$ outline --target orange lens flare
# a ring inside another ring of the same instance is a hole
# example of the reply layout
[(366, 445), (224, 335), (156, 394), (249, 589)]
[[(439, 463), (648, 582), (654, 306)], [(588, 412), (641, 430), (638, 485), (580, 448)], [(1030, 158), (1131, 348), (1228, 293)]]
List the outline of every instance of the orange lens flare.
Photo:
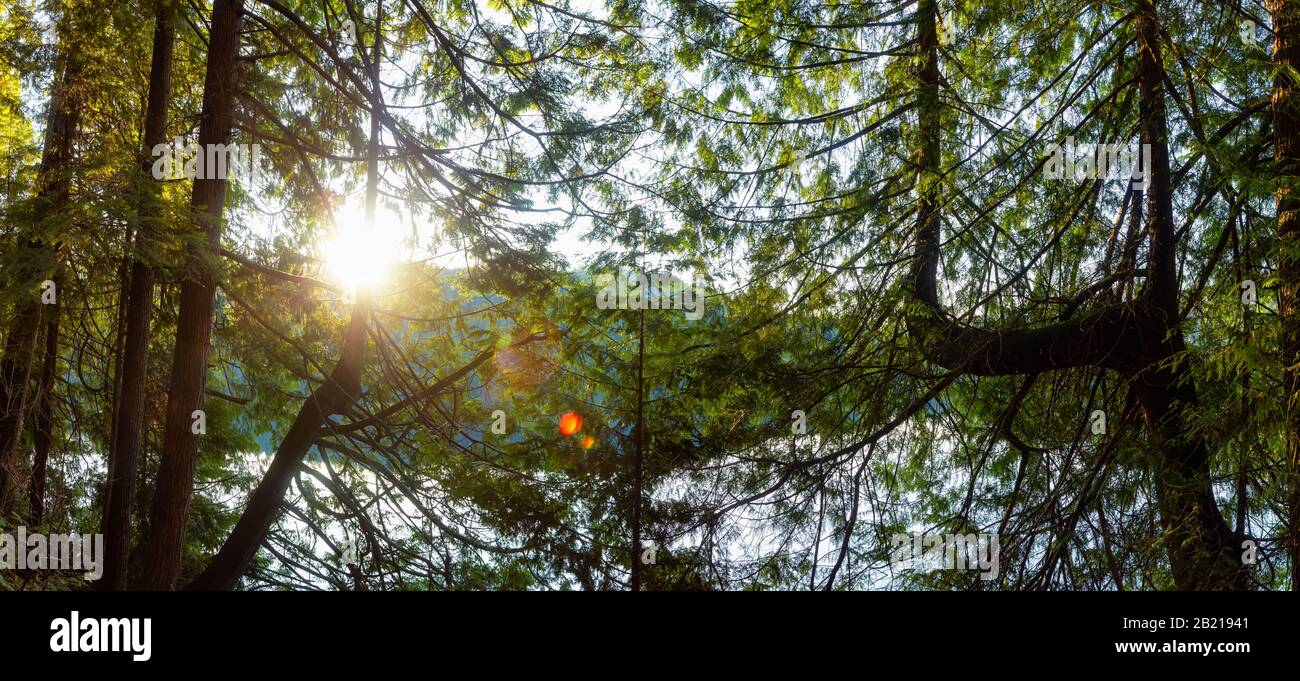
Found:
[(582, 419), (580, 415), (570, 412), (561, 416), (559, 422), (559, 429), (562, 435), (567, 436), (571, 436), (580, 431), (582, 424)]

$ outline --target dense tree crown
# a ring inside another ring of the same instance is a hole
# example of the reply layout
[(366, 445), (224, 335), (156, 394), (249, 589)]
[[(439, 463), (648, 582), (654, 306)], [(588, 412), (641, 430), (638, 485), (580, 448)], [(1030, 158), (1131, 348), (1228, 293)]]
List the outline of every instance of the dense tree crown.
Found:
[(102, 578), (88, 583), (77, 570), (0, 568), (0, 589), (1088, 589), (1295, 589), (1300, 582), (1300, 199), (1295, 192), (1300, 143), (1300, 9), (1285, 0), (888, 1), (752, 0), (203, 0), (0, 0), (0, 532), (102, 534)]

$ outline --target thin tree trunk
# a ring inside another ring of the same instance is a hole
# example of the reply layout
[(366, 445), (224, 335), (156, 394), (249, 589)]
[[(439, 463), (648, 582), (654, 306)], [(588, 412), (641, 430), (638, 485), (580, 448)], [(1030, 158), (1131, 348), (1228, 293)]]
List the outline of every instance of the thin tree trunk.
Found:
[[(193, 413), (201, 408), (207, 370), (207, 359), (212, 329), (216, 281), (200, 253), (189, 254), (193, 277), (182, 284), (176, 335), (165, 420), (163, 448), (151, 515), (150, 535), (144, 553), (143, 587), (162, 590), (174, 589), (179, 574), (196, 461), (199, 435), (192, 431)], [(204, 150), (229, 143), (237, 83), (239, 40), (244, 0), (214, 0), (202, 112), (198, 143)], [(200, 214), (198, 227), (207, 238), (207, 247), (215, 251), (220, 245), (227, 181), (222, 178), (205, 177), (194, 181), (191, 204)]]
[(60, 319), (58, 302), (50, 306), (45, 327), (45, 343), (43, 363), (39, 381), (40, 391), (34, 422), (34, 456), (29, 491), (30, 523), (39, 526), (43, 521), (48, 459), (53, 440), (53, 399), (57, 378), (58, 345), (60, 332)]
[[(137, 198), (136, 211), (140, 218), (127, 297), (119, 395), (114, 415), (111, 474), (101, 529), (105, 537), (105, 568), (99, 587), (106, 590), (120, 590), (126, 587), (132, 516), (143, 432), (143, 419), (151, 316), (153, 301), (154, 273), (145, 254), (153, 236), (152, 224), (159, 215), (157, 184), (144, 180), (147, 190)], [(151, 148), (165, 142), (174, 40), (174, 10), (169, 0), (160, 0), (157, 9), (141, 162), (141, 173), (148, 173), (151, 165)]]
[(645, 439), (644, 398), (645, 324), (645, 308), (639, 311), (638, 353), (637, 376), (637, 394), (636, 403), (637, 413), (632, 495), (632, 550), (631, 573), (631, 591), (641, 591), (641, 540), (642, 532), (641, 521), (643, 497), (644, 445)]
[[(1248, 528), (1249, 497), (1248, 492), (1249, 450), (1253, 443), (1251, 435), (1251, 425), (1253, 413), (1249, 399), (1251, 383), (1251, 372), (1244, 368), (1241, 375), (1241, 396), (1239, 402), (1241, 430), (1238, 438), (1239, 448), (1236, 494), (1236, 522), (1233, 533), (1240, 538), (1245, 538)], [(1245, 278), (1242, 269), (1243, 255), (1240, 242), (1238, 222), (1244, 227), (1247, 221), (1244, 217), (1239, 220), (1235, 213), (1230, 222), (1233, 266), (1235, 281), (1240, 282)], [(1243, 337), (1249, 342), (1252, 336), (1251, 309), (1243, 305), (1242, 322)]]
[[(119, 408), (121, 391), (121, 382), (126, 322), (126, 312), (129, 295), (130, 258), (129, 254), (132, 242), (132, 231), (129, 227), (124, 237), (123, 254), (119, 265), (118, 278), (118, 295), (115, 318), (112, 354), (110, 412), (116, 414)], [(101, 494), (100, 501), (101, 511), (108, 506), (111, 489), (111, 482), (114, 478), (117, 424), (115, 420), (110, 419), (110, 429), (108, 443), (108, 457), (105, 477), (100, 490)]]

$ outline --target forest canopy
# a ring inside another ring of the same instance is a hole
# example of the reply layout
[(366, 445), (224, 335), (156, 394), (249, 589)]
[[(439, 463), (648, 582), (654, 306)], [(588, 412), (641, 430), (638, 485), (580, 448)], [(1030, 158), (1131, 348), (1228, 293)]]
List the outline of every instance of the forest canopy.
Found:
[(1285, 0), (921, 0), (841, 2), (818, 0), (0, 0), (0, 534), (98, 535), (102, 575), (0, 564), (0, 590), (915, 590), (1279, 590), (1300, 588), (1300, 94), (1300, 7)]

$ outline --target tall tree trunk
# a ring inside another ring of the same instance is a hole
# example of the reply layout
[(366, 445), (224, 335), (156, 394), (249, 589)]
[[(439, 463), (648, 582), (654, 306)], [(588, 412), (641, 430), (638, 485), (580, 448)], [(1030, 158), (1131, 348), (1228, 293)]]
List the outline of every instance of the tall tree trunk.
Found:
[(1277, 229), (1281, 247), (1279, 263), (1281, 286), (1279, 311), (1282, 325), (1282, 363), (1283, 367), (1288, 501), (1287, 541), (1293, 590), (1300, 590), (1300, 195), (1297, 191), (1297, 177), (1300, 173), (1300, 101), (1293, 75), (1300, 66), (1300, 47), (1297, 43), (1297, 32), (1300, 28), (1300, 7), (1292, 0), (1268, 0), (1274, 33), (1274, 59), (1276, 66), (1272, 100), (1276, 175), (1279, 181), (1276, 194)]
[[(8, 515), (13, 509), (20, 483), (22, 466), (19, 457), (19, 444), (27, 414), (31, 369), (44, 308), (39, 283), (53, 276), (56, 263), (57, 240), (33, 237), (25, 245), (32, 255), (30, 266), (16, 273), (11, 285), (30, 288), (30, 293), (15, 306), (6, 337), (3, 357), (0, 357), (0, 503), (0, 516)], [(81, 77), (80, 59), (70, 38), (65, 30), (61, 36), (62, 64), (51, 96), (36, 190), (37, 209), (34, 215), (57, 216), (67, 206), (74, 141), (80, 118), (79, 90)]]
[[(151, 514), (150, 536), (145, 550), (143, 587), (164, 590), (173, 589), (178, 578), (191, 498), (199, 435), (192, 431), (193, 413), (202, 407), (215, 298), (216, 280), (200, 253), (192, 252), (189, 260), (193, 278), (183, 282), (165, 419), (163, 449)], [(214, 0), (198, 143), (204, 150), (229, 142), (237, 84), (239, 40), (244, 0)], [(194, 181), (191, 205), (200, 215), (198, 227), (206, 235), (209, 250), (219, 248), (227, 183), (223, 178), (205, 177)]]
[[(137, 199), (136, 212), (140, 218), (126, 304), (120, 387), (114, 418), (111, 471), (101, 530), (105, 537), (104, 575), (98, 586), (106, 590), (120, 590), (126, 587), (132, 513), (143, 431), (143, 421), (151, 316), (153, 301), (154, 273), (146, 252), (154, 235), (153, 223), (159, 216), (157, 183), (141, 177), (145, 188)], [(175, 11), (170, 0), (160, 0), (157, 9), (141, 160), (141, 173), (149, 174), (153, 147), (165, 143), (173, 56)]]
[(1243, 589), (1251, 586), (1233, 535), (1219, 509), (1212, 491), (1208, 447), (1203, 436), (1195, 433), (1192, 412), (1199, 405), (1195, 385), (1185, 362), (1176, 357), (1186, 349), (1180, 318), (1175, 235), (1172, 212), (1172, 194), (1159, 21), (1153, 1), (1143, 0), (1138, 13), (1138, 77), (1142, 142), (1150, 146), (1151, 167), (1145, 169), (1147, 180), (1148, 277), (1143, 296), (1152, 311), (1146, 322), (1152, 327), (1144, 354), (1144, 365), (1135, 382), (1136, 397), (1143, 413), (1150, 443), (1155, 450), (1153, 470), (1161, 521), (1175, 582), (1180, 589)]

